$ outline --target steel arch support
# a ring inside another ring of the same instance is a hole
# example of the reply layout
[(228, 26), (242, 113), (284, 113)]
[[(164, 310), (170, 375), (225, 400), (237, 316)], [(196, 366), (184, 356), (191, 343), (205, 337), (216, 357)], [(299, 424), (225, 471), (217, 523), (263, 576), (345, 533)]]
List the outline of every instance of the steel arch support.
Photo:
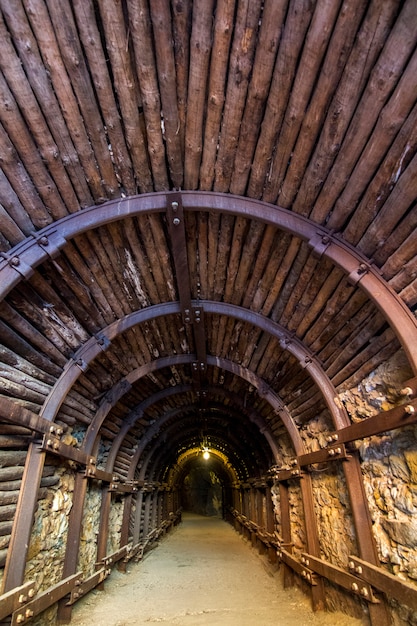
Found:
[[(358, 284), (379, 309), (390, 324), (402, 345), (416, 374), (417, 370), (417, 341), (411, 339), (417, 336), (417, 323), (410, 310), (367, 259), (354, 248), (318, 224), (292, 211), (254, 199), (214, 192), (186, 191), (180, 193), (183, 211), (207, 211), (225, 213), (252, 219), (272, 225), (305, 241), (317, 255), (327, 258), (340, 268), (354, 284)], [(178, 197), (178, 192), (157, 192), (115, 200), (68, 215), (39, 231), (35, 237), (30, 237), (16, 245), (0, 262), (0, 300), (21, 280), (28, 278), (36, 267), (45, 260), (58, 254), (69, 240), (91, 229), (129, 217), (145, 213), (166, 212), (167, 204)]]

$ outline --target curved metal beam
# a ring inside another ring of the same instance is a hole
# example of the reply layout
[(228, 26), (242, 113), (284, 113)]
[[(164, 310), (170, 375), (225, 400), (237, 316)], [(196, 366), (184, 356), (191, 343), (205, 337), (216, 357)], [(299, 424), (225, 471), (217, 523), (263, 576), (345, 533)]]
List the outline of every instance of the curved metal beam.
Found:
[[(417, 321), (401, 299), (372, 265), (370, 261), (349, 244), (333, 235), (330, 231), (308, 219), (284, 208), (253, 199), (213, 192), (186, 191), (181, 193), (182, 206), (185, 211), (208, 211), (237, 215), (272, 225), (305, 241), (318, 256), (323, 256), (331, 261), (346, 273), (349, 280), (360, 287), (376, 305), (390, 324), (403, 347), (416, 374), (417, 370)], [(0, 260), (0, 300), (21, 280), (30, 277), (35, 267), (49, 258), (54, 258), (70, 239), (87, 231), (118, 220), (144, 213), (165, 212), (170, 198), (178, 197), (178, 192), (158, 192), (114, 200), (67, 216), (39, 231), (35, 237), (29, 237), (17, 245)]]
[[(156, 305), (132, 313), (111, 324), (102, 330), (99, 337), (93, 337), (84, 344), (67, 364), (61, 376), (51, 391), (41, 410), (40, 415), (53, 422), (65, 397), (80, 375), (104, 348), (109, 343), (105, 339), (110, 341), (120, 334), (136, 325), (155, 318), (180, 312), (180, 304), (175, 301)], [(335, 401), (336, 393), (334, 387), (317, 360), (311, 352), (303, 346), (302, 342), (277, 323), (259, 314), (239, 306), (205, 300), (192, 302), (208, 312), (226, 315), (251, 323), (280, 340), (282, 349), (287, 350), (299, 361), (300, 365), (311, 376), (318, 386), (332, 415), (335, 426), (339, 428), (349, 425), (349, 420), (344, 408)], [(298, 431), (292, 420), (287, 423), (284, 415), (283, 420), (289, 431), (292, 438), (297, 436)], [(218, 366), (219, 362), (217, 357), (207, 357), (207, 363)], [(277, 407), (277, 400), (275, 396), (274, 403), (278, 412), (283, 413), (283, 404)], [(261, 396), (266, 385), (258, 382), (258, 390)], [(233, 372), (239, 374), (239, 367)], [(149, 366), (145, 365), (143, 372)], [(183, 357), (179, 356), (179, 363)]]
[[(195, 355), (187, 354), (159, 358), (131, 371), (128, 375), (116, 384), (106, 395), (96, 414), (88, 428), (81, 447), (88, 454), (92, 454), (101, 427), (108, 414), (119, 400), (130, 388), (132, 384), (150, 373), (166, 367), (182, 364), (192, 364), (195, 360)], [(247, 411), (250, 421), (254, 422), (267, 440), (276, 460), (278, 457), (278, 450), (273, 436), (269, 431), (268, 425), (256, 413)], [(224, 368), (242, 377), (249, 383), (259, 387), (264, 395), (266, 389), (266, 385), (250, 375), (249, 371), (242, 367), (234, 368), (232, 362), (224, 360)], [(280, 415), (284, 418), (287, 429), (297, 431), (295, 424), (291, 424), (292, 420), (285, 406), (281, 401)], [(147, 407), (142, 402), (134, 409), (136, 421)], [(239, 403), (240, 399), (238, 395), (227, 392), (224, 388), (216, 386), (216, 393), (222, 393), (228, 396), (235, 395), (235, 402)], [(209, 364), (215, 365), (215, 357), (209, 357)], [(281, 400), (276, 395), (277, 401)], [(130, 422), (130, 415), (127, 420)]]
[(277, 337), (283, 350), (290, 352), (298, 361), (301, 367), (308, 372), (322, 393), (326, 404), (333, 418), (334, 423), (339, 428), (350, 425), (350, 421), (344, 408), (335, 401), (336, 393), (335, 388), (321, 366), (318, 360), (310, 350), (308, 350), (298, 338), (294, 337), (279, 324), (260, 314), (236, 305), (205, 300), (199, 301), (205, 313), (215, 313), (248, 322), (261, 329), (272, 336)]

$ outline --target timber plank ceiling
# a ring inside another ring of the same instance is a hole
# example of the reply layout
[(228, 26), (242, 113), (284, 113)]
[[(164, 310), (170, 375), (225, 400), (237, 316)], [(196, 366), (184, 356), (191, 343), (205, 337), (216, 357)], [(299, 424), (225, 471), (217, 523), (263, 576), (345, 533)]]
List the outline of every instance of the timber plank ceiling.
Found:
[(274, 460), (256, 421), (278, 440), (293, 423), (299, 427), (328, 407), (327, 396), (352, 387), (402, 347), (415, 367), (415, 352), (401, 332), (402, 318), (414, 329), (417, 298), (417, 2), (413, 0), (171, 0), (0, 0), (0, 177), (1, 398), (84, 433), (101, 409), (100, 434), (108, 447), (121, 436), (115, 468), (126, 477), (141, 440), (145, 448), (162, 429), (168, 452), (159, 461), (159, 477), (188, 449), (200, 447), (202, 438), (229, 460), (240, 477), (264, 472)]

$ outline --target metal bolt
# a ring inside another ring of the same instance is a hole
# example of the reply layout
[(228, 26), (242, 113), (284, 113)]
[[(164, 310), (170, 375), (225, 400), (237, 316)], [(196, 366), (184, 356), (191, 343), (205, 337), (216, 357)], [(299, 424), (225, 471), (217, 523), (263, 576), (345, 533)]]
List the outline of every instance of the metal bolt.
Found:
[(405, 406), (405, 412), (409, 414), (413, 414), (415, 411), (414, 407), (412, 405), (409, 405)]
[(33, 588), (29, 590), (28, 593), (29, 598), (33, 598), (35, 595), (35, 589)]
[(355, 570), (358, 575), (362, 574), (363, 571), (362, 566), (361, 567), (360, 565), (356, 567)]
[(173, 220), (173, 224), (174, 226), (178, 226), (180, 223), (180, 219), (177, 217), (176, 216)]
[(355, 569), (355, 563), (353, 561), (349, 561), (349, 568), (353, 570)]
[(352, 591), (356, 592), (360, 589), (359, 588), (358, 584), (354, 582), (355, 583), (352, 583), (351, 587)]
[(40, 244), (44, 246), (47, 246), (49, 242), (47, 237), (46, 236), (42, 236), (39, 241)]
[(333, 456), (335, 455), (335, 451), (334, 449), (330, 449), (328, 452), (329, 456)]
[(29, 609), (27, 609), (25, 613), (25, 617), (28, 618), (29, 618), (33, 617), (34, 613), (33, 610)]
[(25, 616), (22, 614), (18, 614), (16, 620), (17, 623), (20, 624), (24, 622), (25, 620)]
[(177, 211), (178, 207), (179, 206), (177, 201), (173, 201), (171, 204), (173, 211)]
[(413, 394), (413, 391), (411, 387), (406, 387), (402, 389), (401, 388), (400, 394), (404, 396), (409, 396)]
[(47, 446), (51, 447), (53, 445), (53, 441), (50, 439), (48, 439), (46, 443), (47, 443)]
[(27, 596), (23, 595), (25, 594), (20, 594), (19, 597), (19, 603), (20, 603), (24, 604), (23, 603), (27, 602)]
[(19, 266), (20, 264), (20, 259), (16, 256), (12, 258), (10, 262), (12, 266)]
[(363, 587), (361, 590), (361, 595), (365, 597), (369, 596), (367, 588)]

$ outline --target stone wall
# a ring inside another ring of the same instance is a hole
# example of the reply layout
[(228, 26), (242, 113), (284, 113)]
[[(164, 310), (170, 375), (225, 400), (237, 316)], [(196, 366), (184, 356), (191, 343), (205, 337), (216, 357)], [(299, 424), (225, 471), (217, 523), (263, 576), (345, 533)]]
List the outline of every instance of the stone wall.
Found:
[[(373, 522), (373, 529), (381, 562), (387, 571), (408, 582), (417, 582), (417, 521), (415, 515), (417, 511), (417, 426), (410, 426), (400, 430), (396, 430), (364, 439), (357, 444), (361, 460), (366, 493)], [(395, 357), (372, 373), (355, 389), (343, 392), (340, 397), (355, 422), (403, 403), (404, 399), (400, 392), (406, 380), (412, 376), (403, 353), (399, 352)], [(417, 624), (417, 615), (406, 608), (396, 608), (393, 601), (393, 618), (395, 624)]]
[[(382, 566), (389, 572), (409, 582), (417, 581), (417, 425), (357, 441), (368, 504), (373, 522), (373, 530)], [(342, 464), (336, 462), (311, 467), (311, 476), (322, 558), (345, 569), (348, 567), (349, 554), (357, 554), (355, 531)], [(381, 366), (354, 388), (340, 391), (339, 398), (345, 407), (352, 422), (357, 422), (405, 402), (401, 392), (405, 381), (413, 376), (403, 352), (399, 351), (390, 361)], [(302, 426), (300, 432), (307, 450), (314, 451), (326, 446), (326, 437), (334, 428), (326, 409)], [(289, 494), (290, 498), (292, 534), (295, 554), (306, 550), (303, 513), (300, 509), (300, 490), (295, 480), (290, 482)], [(366, 605), (329, 584), (327, 588), (327, 602), (329, 608), (345, 611), (356, 616), (362, 616), (366, 610)], [(394, 625), (417, 624), (417, 615), (406, 608), (398, 608), (392, 601), (392, 613)], [(276, 484), (272, 489), (277, 528), (280, 533), (279, 488)], [(283, 438), (281, 463), (284, 467), (292, 454), (287, 438)]]

